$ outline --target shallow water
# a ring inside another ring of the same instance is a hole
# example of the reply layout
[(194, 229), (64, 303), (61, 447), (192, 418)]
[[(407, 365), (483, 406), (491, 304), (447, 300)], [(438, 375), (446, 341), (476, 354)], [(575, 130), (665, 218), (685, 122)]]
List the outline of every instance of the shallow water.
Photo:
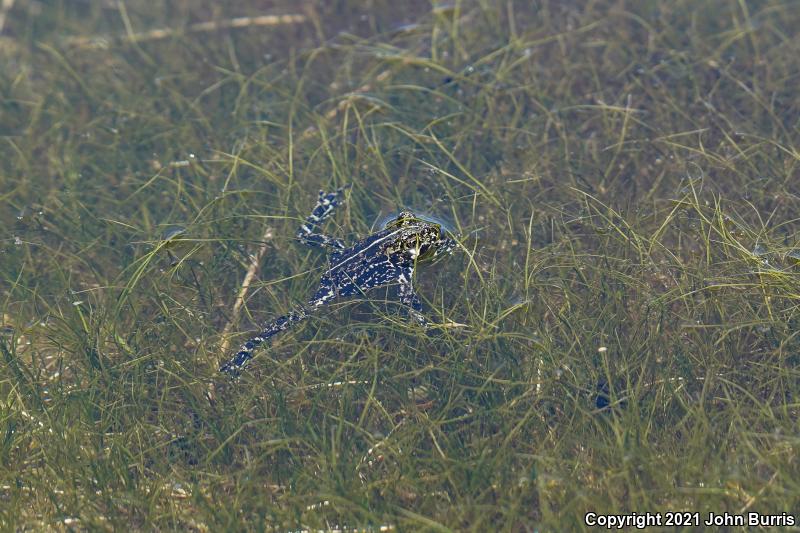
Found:
[[(5, 529), (255, 529), (558, 530), (583, 528), (585, 512), (779, 512), (797, 508), (798, 377), (797, 295), (798, 188), (797, 11), (785, 2), (676, 2), (288, 2), (41, 2), (2, 2), (0, 37), (0, 353), (0, 525)], [(415, 273), (424, 313), (437, 326), (425, 331), (399, 316), (390, 290), (343, 301), (262, 349), (238, 381), (219, 376), (218, 365), (249, 332), (310, 298), (326, 266), (325, 254), (299, 245), (293, 236), (318, 193), (352, 182), (348, 203), (323, 228), (348, 243), (371, 233), (406, 207), (460, 236), (461, 251)]]

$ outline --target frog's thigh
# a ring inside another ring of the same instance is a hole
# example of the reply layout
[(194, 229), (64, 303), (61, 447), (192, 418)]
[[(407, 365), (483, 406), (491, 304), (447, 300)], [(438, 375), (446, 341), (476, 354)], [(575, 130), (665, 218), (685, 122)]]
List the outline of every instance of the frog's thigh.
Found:
[(330, 277), (326, 275), (321, 279), (320, 284), (316, 292), (312, 298), (308, 303), (309, 306), (318, 307), (324, 305), (336, 297), (336, 292), (335, 285)]

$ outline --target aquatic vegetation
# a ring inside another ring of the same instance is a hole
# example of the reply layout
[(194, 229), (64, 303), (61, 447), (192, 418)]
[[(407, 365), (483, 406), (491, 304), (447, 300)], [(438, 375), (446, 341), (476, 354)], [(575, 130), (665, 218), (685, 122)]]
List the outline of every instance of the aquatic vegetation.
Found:
[[(24, 2), (0, 2), (0, 228), (0, 527), (4, 530), (318, 530), (343, 529), (556, 531), (583, 529), (586, 512), (779, 512), (799, 508), (798, 418), (800, 383), (798, 127), (799, 11), (787, 2), (522, 1), (302, 2), (275, 0), (266, 14), (260, 2)], [(220, 358), (237, 351), (231, 340), (315, 297), (321, 278), (387, 272), (397, 282), (396, 262), (367, 261), (367, 268), (338, 269), (295, 239), (317, 189), (352, 182), (353, 192), (324, 230), (299, 235), (336, 253), (361, 253), (386, 226), (422, 219), (458, 236), (459, 252), (415, 274), (414, 291), (431, 326), (457, 320), (469, 327), (420, 327), (390, 287), (372, 287), (363, 298), (327, 299), (311, 324), (286, 330), (233, 381), (219, 374)]]

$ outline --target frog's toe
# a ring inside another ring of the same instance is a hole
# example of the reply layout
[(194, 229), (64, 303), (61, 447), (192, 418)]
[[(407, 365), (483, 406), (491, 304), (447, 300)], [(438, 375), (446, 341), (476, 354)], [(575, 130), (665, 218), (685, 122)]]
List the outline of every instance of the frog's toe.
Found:
[(419, 311), (410, 307), (406, 309), (406, 314), (408, 319), (421, 326), (426, 329), (429, 329), (430, 323), (426, 317)]

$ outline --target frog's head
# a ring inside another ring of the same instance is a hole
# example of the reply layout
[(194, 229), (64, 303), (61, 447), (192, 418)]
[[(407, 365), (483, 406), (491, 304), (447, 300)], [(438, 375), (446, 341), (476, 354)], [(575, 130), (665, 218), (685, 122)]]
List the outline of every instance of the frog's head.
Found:
[(441, 224), (425, 219), (410, 211), (403, 211), (385, 225), (385, 229), (395, 228), (403, 230), (393, 247), (410, 253), (411, 257), (417, 260), (430, 259), (451, 251), (455, 245), (455, 241), (447, 236), (447, 232), (443, 229)]
[(409, 226), (418, 223), (428, 223), (428, 221), (423, 220), (414, 213), (410, 211), (401, 211), (395, 218), (391, 219), (386, 223), (385, 228), (399, 228)]

